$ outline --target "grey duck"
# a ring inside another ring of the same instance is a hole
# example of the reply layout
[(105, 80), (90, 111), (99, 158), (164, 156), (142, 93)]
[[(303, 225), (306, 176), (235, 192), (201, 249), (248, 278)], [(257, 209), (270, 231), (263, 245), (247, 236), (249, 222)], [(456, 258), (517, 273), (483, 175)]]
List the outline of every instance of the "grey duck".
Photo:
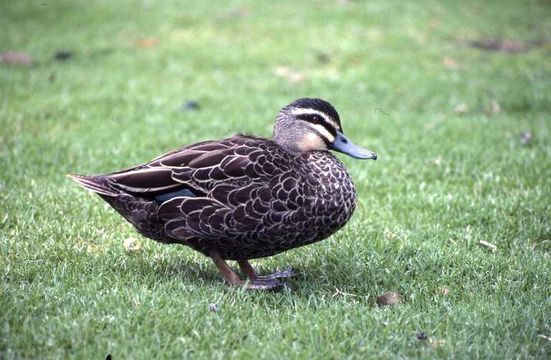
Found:
[[(183, 147), (163, 155), (145, 164), (109, 174), (92, 176), (70, 175), (80, 185), (96, 193), (117, 211), (143, 235), (160, 242), (187, 245), (213, 259), (224, 279), (230, 284), (243, 285), (250, 289), (278, 289), (284, 284), (278, 280), (295, 274), (290, 270), (259, 277), (247, 260), (265, 257), (325, 239), (343, 226), (350, 218), (356, 206), (356, 192), (350, 177), (342, 163), (327, 150), (332, 149), (360, 159), (377, 159), (376, 154), (355, 145), (344, 136), (338, 113), (331, 104), (321, 99), (301, 98), (282, 108), (277, 117), (272, 140), (255, 136), (237, 135), (220, 140), (205, 141)], [(225, 260), (236, 260), (241, 270), (250, 280), (244, 281), (226, 264)]]

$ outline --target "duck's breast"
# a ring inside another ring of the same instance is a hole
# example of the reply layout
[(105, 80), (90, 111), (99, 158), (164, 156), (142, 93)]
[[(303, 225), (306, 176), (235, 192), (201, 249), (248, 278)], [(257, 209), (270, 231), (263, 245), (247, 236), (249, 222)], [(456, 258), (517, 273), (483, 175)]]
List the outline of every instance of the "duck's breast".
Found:
[(334, 233), (347, 223), (354, 211), (356, 204), (356, 193), (352, 181), (343, 164), (335, 157), (327, 152), (314, 152), (302, 157), (293, 171), (288, 171), (273, 179), (270, 183), (272, 198), (270, 202), (270, 210), (252, 237), (260, 256), (272, 255), (276, 253), (322, 240)]
[(312, 213), (317, 214), (317, 217), (322, 218), (328, 230), (336, 231), (340, 228), (349, 220), (355, 209), (357, 197), (353, 182), (343, 163), (329, 152), (314, 152), (309, 155), (308, 161), (310, 185), (306, 190), (312, 200)]

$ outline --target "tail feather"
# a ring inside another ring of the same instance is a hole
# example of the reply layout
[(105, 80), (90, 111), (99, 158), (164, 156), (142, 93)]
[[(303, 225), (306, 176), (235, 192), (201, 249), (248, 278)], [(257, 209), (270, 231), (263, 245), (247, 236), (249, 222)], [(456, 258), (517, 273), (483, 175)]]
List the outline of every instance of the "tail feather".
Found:
[(69, 174), (69, 177), (83, 187), (96, 193), (133, 225), (141, 234), (161, 242), (171, 242), (164, 236), (164, 223), (160, 222), (157, 215), (159, 205), (154, 201), (130, 194), (121, 189), (119, 189), (111, 183), (109, 179), (102, 175), (96, 176), (88, 176)]
[(101, 195), (112, 197), (118, 196), (122, 193), (111, 186), (108, 181), (104, 178), (100, 176), (87, 176), (72, 174), (66, 175), (80, 185), (85, 188)]

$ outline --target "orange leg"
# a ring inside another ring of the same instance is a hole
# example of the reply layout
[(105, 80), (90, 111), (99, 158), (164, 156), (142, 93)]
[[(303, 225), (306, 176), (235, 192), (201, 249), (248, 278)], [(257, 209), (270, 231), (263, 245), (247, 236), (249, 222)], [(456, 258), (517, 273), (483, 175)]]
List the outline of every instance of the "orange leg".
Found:
[(222, 276), (229, 284), (236, 285), (242, 285), (244, 282), (239, 277), (227, 264), (221, 257), (217, 251), (211, 250), (209, 253), (210, 256), (219, 270)]
[[(209, 254), (215, 264), (219, 270), (222, 276), (229, 284), (234, 285), (244, 286), (248, 289), (257, 290), (278, 290), (282, 288), (284, 284), (274, 279), (268, 279), (264, 280), (250, 279), (250, 281), (246, 282), (239, 278), (239, 276), (229, 267), (225, 261), (216, 250), (210, 250)], [(250, 270), (254, 271), (249, 263)]]
[(255, 280), (257, 279), (257, 275), (254, 269), (251, 265), (247, 260), (241, 260), (237, 262), (242, 272), (251, 280)]

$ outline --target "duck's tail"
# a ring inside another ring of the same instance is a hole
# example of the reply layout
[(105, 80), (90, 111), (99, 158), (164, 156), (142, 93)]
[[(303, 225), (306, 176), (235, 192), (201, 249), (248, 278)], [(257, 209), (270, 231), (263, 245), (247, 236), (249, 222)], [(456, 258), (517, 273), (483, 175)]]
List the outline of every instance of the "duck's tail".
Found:
[(102, 195), (110, 197), (115, 197), (121, 195), (121, 191), (113, 187), (107, 179), (103, 176), (87, 176), (72, 174), (66, 175), (83, 187), (96, 193)]
[(105, 176), (90, 176), (74, 175), (66, 175), (83, 187), (96, 193), (132, 224), (136, 227), (139, 232), (146, 236), (161, 242), (170, 242), (164, 234), (164, 223), (159, 221), (157, 214), (159, 205), (155, 201), (135, 196), (115, 187)]

